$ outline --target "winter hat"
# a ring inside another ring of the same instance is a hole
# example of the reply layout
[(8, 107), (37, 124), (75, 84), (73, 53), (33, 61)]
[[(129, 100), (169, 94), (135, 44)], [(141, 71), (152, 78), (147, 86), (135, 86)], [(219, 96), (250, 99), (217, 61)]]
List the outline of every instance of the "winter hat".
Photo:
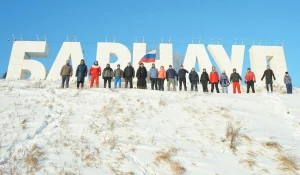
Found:
[(120, 67), (120, 64), (116, 65), (119, 67)]
[(285, 72), (285, 74), (288, 74), (288, 72)]
[(110, 66), (109, 62), (106, 66)]
[(236, 68), (234, 68), (233, 71), (236, 71)]
[(172, 65), (169, 65), (169, 67), (172, 67)]
[(251, 70), (249, 67), (247, 70)]

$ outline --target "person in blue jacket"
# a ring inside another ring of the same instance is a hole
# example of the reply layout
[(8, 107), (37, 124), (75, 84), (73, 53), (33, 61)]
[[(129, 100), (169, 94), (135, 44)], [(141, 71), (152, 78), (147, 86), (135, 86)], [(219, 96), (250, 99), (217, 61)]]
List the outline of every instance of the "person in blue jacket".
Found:
[(170, 91), (170, 85), (172, 84), (173, 91), (176, 91), (175, 81), (175, 77), (178, 77), (178, 75), (174, 69), (173, 70), (172, 65), (169, 65), (169, 68), (166, 72), (167, 86), (167, 90)]
[(150, 76), (151, 86), (151, 88), (153, 91), (155, 86), (155, 90), (158, 90), (157, 82), (158, 80), (158, 70), (159, 69), (155, 68), (155, 64), (153, 62), (152, 67), (149, 72)]
[(226, 75), (225, 71), (222, 71), (222, 74), (221, 74), (219, 79), (221, 87), (222, 87), (222, 93), (228, 93), (228, 87), (230, 83), (229, 82), (228, 76)]

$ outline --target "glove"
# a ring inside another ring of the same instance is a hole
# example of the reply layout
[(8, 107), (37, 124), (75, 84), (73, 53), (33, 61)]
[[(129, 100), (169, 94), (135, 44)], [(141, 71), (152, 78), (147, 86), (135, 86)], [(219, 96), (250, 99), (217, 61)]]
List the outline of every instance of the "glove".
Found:
[(189, 82), (192, 83), (192, 81)]
[(260, 80), (263, 81), (263, 79)]
[(210, 84), (211, 84), (210, 80), (209, 83)]
[(168, 77), (167, 80), (168, 81), (169, 81)]
[(256, 80), (254, 80), (254, 83), (256, 83)]
[(274, 82), (276, 79), (277, 78), (274, 78)]

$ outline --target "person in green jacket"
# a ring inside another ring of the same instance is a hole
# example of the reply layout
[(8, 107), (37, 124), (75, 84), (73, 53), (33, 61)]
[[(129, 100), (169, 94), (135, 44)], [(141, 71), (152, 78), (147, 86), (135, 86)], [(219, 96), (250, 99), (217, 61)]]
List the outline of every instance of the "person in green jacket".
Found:
[(62, 81), (61, 88), (69, 88), (69, 80), (71, 76), (72, 78), (73, 72), (72, 66), (68, 63), (70, 63), (69, 60), (67, 60), (65, 65), (62, 68), (60, 74), (61, 77), (62, 75)]

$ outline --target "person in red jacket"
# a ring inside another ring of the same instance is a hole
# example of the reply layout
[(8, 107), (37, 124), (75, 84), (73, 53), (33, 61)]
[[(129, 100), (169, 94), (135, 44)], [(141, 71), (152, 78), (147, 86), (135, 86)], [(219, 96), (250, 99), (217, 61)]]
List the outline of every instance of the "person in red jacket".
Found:
[(99, 88), (99, 76), (101, 76), (101, 68), (102, 67), (98, 66), (98, 61), (96, 61), (95, 60), (94, 65), (92, 65), (90, 69), (89, 74), (91, 77), (90, 88), (92, 88), (94, 84), (95, 79), (96, 81), (96, 87)]
[(212, 68), (212, 72), (210, 72), (210, 79), (209, 81), (211, 85), (211, 92), (215, 91), (214, 90), (214, 86), (216, 89), (217, 93), (219, 93), (218, 82), (219, 84), (219, 76), (217, 70), (216, 72), (214, 65)]
[(249, 67), (247, 70), (247, 72), (245, 76), (245, 82), (247, 85), (247, 92), (248, 94), (251, 86), (252, 92), (253, 93), (255, 93), (254, 84), (256, 82), (255, 75), (251, 70)]

